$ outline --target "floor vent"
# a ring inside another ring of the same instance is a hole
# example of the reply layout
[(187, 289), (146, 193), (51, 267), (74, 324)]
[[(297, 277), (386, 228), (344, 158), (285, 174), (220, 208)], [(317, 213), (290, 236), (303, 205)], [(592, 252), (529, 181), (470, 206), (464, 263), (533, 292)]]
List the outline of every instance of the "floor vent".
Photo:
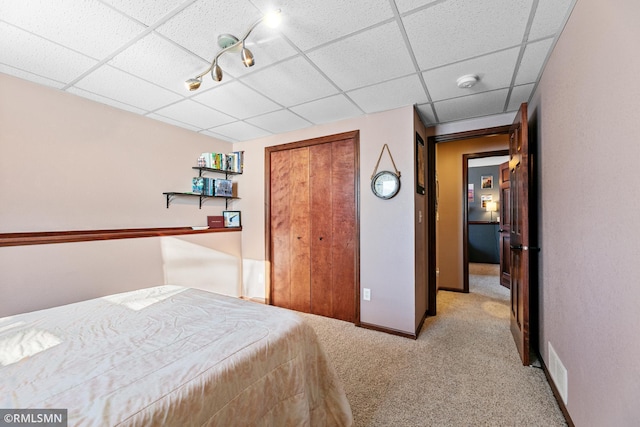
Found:
[(549, 371), (555, 385), (561, 397), (564, 404), (567, 405), (568, 395), (568, 376), (566, 368), (562, 363), (550, 342), (548, 343), (549, 355)]

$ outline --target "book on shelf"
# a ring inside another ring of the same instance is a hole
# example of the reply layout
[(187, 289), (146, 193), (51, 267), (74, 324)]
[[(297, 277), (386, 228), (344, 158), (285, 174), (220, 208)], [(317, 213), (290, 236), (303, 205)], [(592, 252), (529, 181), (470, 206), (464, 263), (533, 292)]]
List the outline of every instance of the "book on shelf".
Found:
[(236, 196), (237, 192), (237, 188), (231, 180), (223, 179), (218, 179), (207, 177), (194, 177), (192, 180), (192, 193), (207, 196), (232, 197)]
[(233, 184), (231, 180), (221, 179), (214, 179), (214, 196), (230, 197), (234, 196), (233, 195)]
[(215, 187), (213, 178), (203, 177), (203, 189), (202, 194), (208, 196), (213, 196), (214, 194), (214, 187)]
[(211, 152), (212, 153), (202, 153), (198, 159), (198, 167), (203, 167), (237, 173), (243, 173), (243, 163), (244, 151), (236, 151), (228, 154)]
[(207, 216), (207, 223), (209, 228), (224, 228), (224, 217), (222, 216)]
[(192, 180), (192, 192), (198, 194), (202, 194), (204, 189), (204, 178), (202, 177), (193, 177)]

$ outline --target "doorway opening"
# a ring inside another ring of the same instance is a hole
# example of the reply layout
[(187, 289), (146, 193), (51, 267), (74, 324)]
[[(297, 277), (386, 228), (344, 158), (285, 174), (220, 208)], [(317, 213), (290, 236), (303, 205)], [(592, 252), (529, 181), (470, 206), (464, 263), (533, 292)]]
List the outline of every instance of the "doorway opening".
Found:
[[(468, 229), (461, 224), (467, 218), (462, 213), (469, 196), (466, 180), (463, 187), (462, 180), (455, 177), (455, 167), (444, 169), (441, 159), (441, 149), (454, 147), (453, 152), (460, 151), (464, 154), (508, 149), (510, 160), (503, 165), (509, 176), (509, 237), (508, 245), (510, 249), (510, 328), (519, 354), (524, 365), (529, 365), (532, 338), (531, 329), (536, 329), (536, 295), (537, 278), (535, 272), (537, 268), (537, 218), (535, 213), (536, 183), (535, 138), (529, 144), (529, 122), (526, 103), (523, 103), (510, 126), (497, 127), (429, 137), (426, 151), (434, 154), (429, 164), (436, 163), (436, 167), (427, 170), (427, 184), (430, 190), (427, 195), (428, 229), (436, 232), (428, 234), (428, 246), (436, 248), (436, 255), (428, 258), (429, 294), (436, 294), (439, 289), (460, 292), (468, 292), (468, 260), (466, 250), (460, 250), (468, 236), (460, 236)], [(492, 147), (490, 142), (486, 147), (466, 147), (475, 139), (483, 143), (494, 137), (507, 139), (507, 146)], [(444, 190), (444, 172), (453, 170), (455, 186), (448, 190)], [(445, 194), (453, 195), (453, 211), (444, 216)], [(446, 222), (452, 224), (447, 233), (443, 231)], [(436, 298), (434, 298), (433, 309), (429, 314), (435, 314)], [(438, 199), (435, 191), (436, 181), (439, 185)], [(459, 168), (466, 163), (457, 159)], [(439, 144), (444, 142), (456, 142), (456, 144)], [(448, 276), (442, 276), (444, 267)], [(458, 159), (463, 156), (458, 152)], [(462, 197), (459, 189), (463, 188)]]
[(500, 285), (500, 279), (502, 260), (501, 240), (504, 230), (502, 226), (505, 216), (501, 215), (503, 206), (506, 201), (502, 196), (502, 187), (501, 165), (508, 161), (509, 157), (508, 149), (495, 151), (463, 154), (462, 182), (463, 204), (463, 292), (469, 292), (469, 274), (476, 274), (487, 276), (495, 276), (496, 283)]
[[(504, 154), (504, 150), (508, 149), (509, 127), (503, 126), (466, 132), (428, 137), (427, 152), (433, 155), (433, 165), (429, 164), (427, 182), (431, 190), (427, 194), (429, 229), (435, 233), (429, 233), (429, 246), (434, 248), (434, 256), (429, 258), (429, 287), (430, 295), (434, 295), (440, 290), (459, 292), (468, 292), (468, 263), (465, 246), (467, 235), (466, 213), (468, 196), (467, 191), (461, 192), (467, 186), (463, 171), (467, 165), (464, 155), (489, 152), (493, 155)], [(483, 193), (476, 193), (478, 198)], [(430, 310), (431, 315), (436, 314)]]

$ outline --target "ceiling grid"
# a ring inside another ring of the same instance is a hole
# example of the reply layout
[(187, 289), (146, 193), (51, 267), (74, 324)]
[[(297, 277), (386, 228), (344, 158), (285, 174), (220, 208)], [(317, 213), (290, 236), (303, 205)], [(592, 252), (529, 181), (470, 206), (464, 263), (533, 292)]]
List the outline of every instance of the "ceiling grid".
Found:
[[(231, 142), (242, 141), (414, 104), (427, 125), (513, 112), (521, 102), (529, 101), (576, 0), (349, 0), (236, 0), (224, 3), (205, 0), (56, 0), (0, 1), (0, 73), (4, 73)], [(199, 90), (190, 92), (183, 83), (207, 69), (218, 50), (217, 36), (226, 33), (240, 35), (273, 6), (282, 10), (282, 24), (276, 29), (258, 25), (245, 42), (255, 57), (255, 67), (244, 68), (239, 54), (228, 53), (219, 58), (224, 78), (218, 83), (205, 74)], [(468, 73), (479, 77), (476, 86), (459, 89), (455, 80)]]

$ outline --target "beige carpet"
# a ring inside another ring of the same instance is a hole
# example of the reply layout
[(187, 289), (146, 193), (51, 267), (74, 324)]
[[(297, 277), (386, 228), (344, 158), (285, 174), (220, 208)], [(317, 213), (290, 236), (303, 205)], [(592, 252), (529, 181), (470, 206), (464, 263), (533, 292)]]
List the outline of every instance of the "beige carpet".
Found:
[(438, 315), (427, 319), (418, 339), (414, 340), (356, 327), (349, 323), (304, 313), (304, 318), (313, 326), (344, 384), (354, 417), (354, 426), (566, 426), (566, 424), (541, 369), (522, 366), (509, 329), (509, 291), (499, 285), (494, 266), (474, 266), (470, 275), (470, 294), (440, 291), (438, 295)]

